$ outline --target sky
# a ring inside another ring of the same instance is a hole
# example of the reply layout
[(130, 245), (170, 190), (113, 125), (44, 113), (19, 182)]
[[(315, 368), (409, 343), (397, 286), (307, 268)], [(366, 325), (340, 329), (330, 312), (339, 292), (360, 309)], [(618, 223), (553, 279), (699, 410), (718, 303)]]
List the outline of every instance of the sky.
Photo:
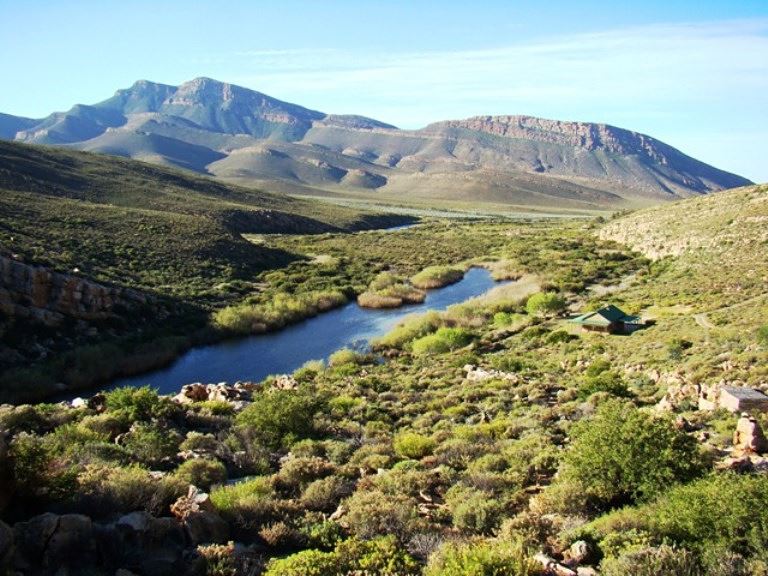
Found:
[(418, 128), (435, 121), (479, 115), (524, 114), (556, 119), (608, 123), (654, 136), (701, 160), (756, 181), (768, 182), (768, 0), (646, 0), (640, 4), (598, 0), (531, 2), (507, 1), (400, 1), (284, 0), (277, 2), (221, 0), (212, 3), (189, 0), (78, 1), (0, 0), (0, 112), (38, 118), (79, 103), (94, 104), (141, 78), (176, 85), (201, 75), (255, 89), (274, 97), (328, 113), (361, 114), (405, 128)]

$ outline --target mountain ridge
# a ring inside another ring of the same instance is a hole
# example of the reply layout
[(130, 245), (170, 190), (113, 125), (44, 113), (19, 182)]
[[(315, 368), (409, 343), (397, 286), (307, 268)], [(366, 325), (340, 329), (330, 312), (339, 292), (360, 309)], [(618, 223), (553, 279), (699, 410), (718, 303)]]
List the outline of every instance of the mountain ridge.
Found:
[(57, 112), (39, 120), (0, 115), (0, 137), (24, 142), (66, 146), (185, 168), (241, 184), (260, 185), (282, 182), (324, 193), (375, 194), (383, 198), (485, 202), (586, 209), (601, 209), (651, 204), (751, 184), (749, 180), (707, 165), (650, 136), (606, 124), (543, 119), (524, 115), (481, 116), (433, 123), (416, 130), (405, 130), (365, 116), (325, 113), (277, 99), (257, 91), (201, 76), (177, 86), (141, 80), (94, 105), (76, 105), (66, 112)]

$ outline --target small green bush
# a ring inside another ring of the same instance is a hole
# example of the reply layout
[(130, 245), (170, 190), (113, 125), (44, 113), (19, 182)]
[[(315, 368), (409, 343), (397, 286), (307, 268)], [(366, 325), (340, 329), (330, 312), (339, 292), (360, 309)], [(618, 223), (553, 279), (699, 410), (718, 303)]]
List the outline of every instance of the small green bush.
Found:
[(764, 345), (768, 345), (768, 325), (764, 325), (757, 329), (757, 340), (760, 344)]
[(407, 542), (418, 526), (418, 513), (414, 501), (406, 496), (385, 494), (377, 490), (363, 491), (357, 490), (345, 503), (348, 511), (346, 516), (346, 520), (352, 533), (363, 539), (370, 539), (378, 536), (391, 535), (397, 537), (400, 542)]
[(452, 351), (468, 345), (472, 339), (472, 334), (467, 329), (442, 327), (434, 333), (415, 340), (412, 345), (413, 353), (418, 356), (420, 355), (439, 354)]
[(396, 453), (403, 458), (418, 460), (432, 453), (437, 443), (430, 437), (420, 434), (412, 432), (405, 432), (397, 435), (394, 440), (394, 448)]
[(148, 386), (138, 388), (128, 387), (118, 388), (106, 393), (106, 406), (108, 411), (120, 411), (125, 413), (130, 421), (146, 421), (153, 419), (167, 417), (174, 407), (167, 398), (160, 397), (157, 392)]
[(176, 457), (182, 439), (179, 434), (174, 430), (158, 426), (152, 423), (144, 423), (140, 422), (133, 425), (128, 433), (123, 437), (122, 444), (138, 461), (149, 466), (157, 466)]
[(236, 426), (269, 449), (275, 450), (311, 435), (313, 431), (313, 420), (315, 413), (322, 407), (322, 401), (318, 396), (304, 389), (296, 390), (272, 390), (255, 396), (253, 402), (236, 416)]
[(601, 563), (601, 573), (605, 576), (626, 576), (630, 574), (634, 576), (706, 576), (696, 556), (689, 551), (664, 545), (658, 548), (649, 548), (624, 554), (617, 558), (609, 558)]
[(217, 509), (224, 514), (231, 515), (235, 513), (239, 508), (246, 506), (252, 501), (268, 499), (274, 497), (274, 492), (269, 478), (262, 476), (238, 482), (233, 484), (216, 487), (211, 491), (210, 496), (212, 502)]
[(446, 543), (430, 559), (423, 576), (535, 576), (543, 574), (540, 564), (534, 561), (520, 543), (513, 543), (488, 540), (470, 543)]
[(555, 314), (564, 310), (566, 303), (563, 297), (554, 292), (539, 292), (529, 297), (526, 304), (526, 310), (528, 314), (534, 316)]
[(184, 462), (176, 469), (175, 473), (178, 478), (183, 481), (208, 491), (213, 484), (221, 484), (226, 481), (227, 477), (226, 467), (220, 461), (204, 458), (194, 458)]
[(388, 333), (381, 337), (373, 340), (372, 345), (373, 349), (396, 348), (400, 348), (415, 339), (426, 335), (437, 330), (441, 323), (440, 314), (435, 311), (431, 311), (424, 314), (407, 316), (404, 320)]
[(364, 360), (364, 356), (356, 351), (347, 348), (343, 348), (331, 354), (328, 360), (328, 365), (331, 367), (336, 367), (351, 364), (358, 364)]
[(438, 288), (460, 281), (464, 275), (463, 269), (455, 267), (445, 266), (430, 266), (415, 275), (411, 278), (411, 283), (418, 288), (423, 289), (431, 289)]

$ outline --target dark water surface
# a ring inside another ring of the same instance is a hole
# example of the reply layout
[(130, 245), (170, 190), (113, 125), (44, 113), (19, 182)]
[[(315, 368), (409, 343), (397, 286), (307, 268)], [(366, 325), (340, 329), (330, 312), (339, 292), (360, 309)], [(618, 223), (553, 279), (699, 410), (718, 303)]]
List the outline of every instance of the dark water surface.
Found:
[(309, 360), (324, 359), (340, 348), (365, 348), (370, 340), (386, 333), (408, 314), (430, 310), (443, 310), (449, 306), (483, 294), (496, 284), (486, 269), (471, 268), (460, 282), (440, 289), (429, 291), (425, 303), (388, 310), (365, 309), (351, 303), (272, 333), (262, 334), (191, 349), (168, 367), (138, 376), (119, 379), (103, 389), (110, 389), (121, 386), (140, 386), (148, 384), (165, 394), (174, 393), (183, 385), (193, 382), (213, 382), (258, 381), (271, 374), (290, 373)]

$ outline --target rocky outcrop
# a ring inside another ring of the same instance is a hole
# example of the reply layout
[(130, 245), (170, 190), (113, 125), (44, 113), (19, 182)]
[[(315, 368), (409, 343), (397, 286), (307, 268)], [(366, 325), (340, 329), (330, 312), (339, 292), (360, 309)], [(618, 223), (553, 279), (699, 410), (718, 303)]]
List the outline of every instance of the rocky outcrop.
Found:
[(182, 386), (181, 391), (171, 399), (178, 404), (187, 404), (204, 401), (222, 401), (234, 404), (237, 406), (250, 401), (253, 393), (257, 389), (257, 384), (250, 382), (237, 382), (233, 385), (229, 385), (225, 382), (214, 384), (193, 383)]
[(100, 284), (75, 275), (55, 272), (46, 267), (27, 264), (5, 256), (0, 256), (0, 312), (8, 316), (36, 320), (50, 326), (58, 325), (67, 317), (86, 321), (104, 319), (114, 316), (116, 307), (131, 308), (147, 304), (151, 299), (146, 295), (134, 290)]
[(229, 535), (229, 526), (221, 517), (212, 503), (208, 494), (200, 491), (194, 486), (190, 486), (187, 495), (179, 498), (171, 507), (171, 512), (182, 525), (189, 540), (195, 546), (206, 543), (214, 543), (221, 544), (227, 542)]
[(52, 574), (63, 568), (76, 569), (91, 566), (96, 559), (96, 547), (94, 539), (93, 524), (89, 517), (77, 514), (59, 515), (48, 513), (35, 517), (26, 522), (17, 523), (13, 528), (15, 544), (14, 568), (25, 574)]
[(0, 567), (4, 558), (10, 557), (14, 571), (25, 574), (51, 575), (65, 573), (76, 573), (97, 567), (110, 571), (121, 570), (149, 576), (163, 576), (176, 573), (185, 574), (196, 563), (196, 555), (192, 552), (183, 524), (173, 518), (157, 518), (145, 512), (132, 512), (108, 524), (94, 523), (89, 517), (77, 514), (58, 515), (47, 513), (16, 524), (9, 530), (0, 522)]
[(733, 455), (737, 457), (743, 455), (768, 453), (768, 442), (759, 424), (755, 418), (745, 413), (741, 417), (738, 421), (733, 438)]

